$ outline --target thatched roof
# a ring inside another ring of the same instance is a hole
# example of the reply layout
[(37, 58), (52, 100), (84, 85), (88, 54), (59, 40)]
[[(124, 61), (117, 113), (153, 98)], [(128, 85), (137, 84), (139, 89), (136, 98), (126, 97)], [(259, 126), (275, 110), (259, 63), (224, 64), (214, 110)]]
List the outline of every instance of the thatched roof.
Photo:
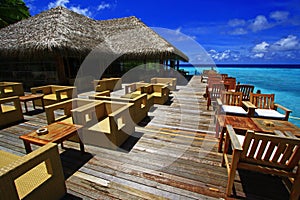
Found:
[(175, 47), (161, 37), (135, 17), (98, 21), (79, 14), (62, 7), (57, 7), (11, 25), (0, 30), (0, 57), (16, 57), (18, 58), (51, 55), (74, 56), (85, 56), (96, 47), (105, 46), (111, 52), (117, 55), (122, 55), (122, 59), (166, 59), (173, 58), (187, 61), (188, 57)]

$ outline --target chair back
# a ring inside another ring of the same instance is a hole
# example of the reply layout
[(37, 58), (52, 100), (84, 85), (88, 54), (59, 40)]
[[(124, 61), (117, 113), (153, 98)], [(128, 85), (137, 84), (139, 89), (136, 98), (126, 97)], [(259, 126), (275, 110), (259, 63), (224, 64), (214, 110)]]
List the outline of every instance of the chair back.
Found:
[(250, 93), (250, 102), (258, 108), (261, 109), (274, 109), (274, 101), (275, 95), (273, 94), (258, 94)]
[(223, 105), (240, 106), (242, 106), (242, 94), (243, 96), (242, 92), (234, 92), (226, 91), (222, 91), (221, 96), (221, 100)]
[(227, 85), (228, 85), (228, 89), (231, 90), (235, 90), (236, 86), (236, 78), (232, 77), (226, 77), (224, 80), (224, 84)]
[(221, 94), (221, 92), (226, 90), (227, 92), (228, 88), (225, 86), (227, 85), (225, 85), (221, 83), (222, 84), (218, 83), (220, 84), (213, 84), (212, 87), (211, 91), (209, 93), (209, 98), (214, 100), (218, 98), (220, 98)]
[(293, 170), (298, 164), (300, 160), (300, 139), (293, 137), (286, 137), (278, 136), (267, 134), (259, 133), (255, 133), (252, 131), (247, 131), (243, 145), (243, 149), (241, 153), (240, 161), (248, 163), (256, 164), (272, 168), (275, 168), (287, 170)]
[(226, 80), (224, 79), (228, 77), (228, 74), (220, 74), (222, 78), (222, 80)]
[(237, 84), (239, 85), (236, 85), (236, 87), (235, 91), (238, 92), (242, 92), (243, 96), (243, 101), (249, 101), (250, 97), (250, 93), (253, 93), (254, 89), (254, 85), (241, 84)]

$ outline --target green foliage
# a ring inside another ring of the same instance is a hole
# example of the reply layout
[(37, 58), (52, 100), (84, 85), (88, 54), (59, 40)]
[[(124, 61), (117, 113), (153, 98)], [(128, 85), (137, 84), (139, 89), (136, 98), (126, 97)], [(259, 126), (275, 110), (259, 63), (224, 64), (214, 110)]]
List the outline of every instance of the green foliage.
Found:
[(26, 18), (30, 17), (29, 9), (25, 4), (23, 0), (0, 0), (0, 28), (2, 28), (9, 25)]

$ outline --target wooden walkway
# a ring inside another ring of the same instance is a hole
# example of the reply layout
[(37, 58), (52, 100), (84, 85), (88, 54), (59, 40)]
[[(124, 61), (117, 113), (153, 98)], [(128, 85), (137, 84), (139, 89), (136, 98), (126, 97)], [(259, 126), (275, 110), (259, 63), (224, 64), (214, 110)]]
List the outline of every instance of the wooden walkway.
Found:
[[(127, 150), (115, 151), (86, 145), (87, 153), (83, 154), (79, 151), (79, 144), (68, 141), (64, 143), (65, 149), (60, 148), (60, 153), (65, 175), (68, 194), (63, 199), (197, 199), (216, 199), (225, 198), (225, 190), (227, 183), (227, 170), (220, 165), (222, 154), (217, 152), (217, 145), (218, 141), (215, 137), (214, 110), (206, 111), (206, 101), (203, 97), (206, 85), (200, 81), (200, 77), (194, 76), (186, 86), (179, 86), (177, 91), (173, 92), (173, 97), (169, 105), (156, 105), (152, 108), (148, 118), (143, 121), (136, 129), (134, 136), (122, 147)], [(257, 199), (288, 199), (288, 194), (279, 178), (247, 172), (240, 171), (236, 177), (235, 188), (238, 198)], [(46, 117), (44, 112), (32, 113), (32, 115), (25, 115), (26, 122), (0, 130), (0, 149), (19, 155), (24, 155), (25, 151), (23, 143), (18, 137), (23, 134), (46, 125)]]

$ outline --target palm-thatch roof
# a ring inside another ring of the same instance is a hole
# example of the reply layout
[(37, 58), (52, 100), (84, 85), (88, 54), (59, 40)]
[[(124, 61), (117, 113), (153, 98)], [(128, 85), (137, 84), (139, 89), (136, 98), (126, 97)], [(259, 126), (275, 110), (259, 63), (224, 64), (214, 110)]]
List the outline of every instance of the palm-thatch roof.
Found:
[(175, 59), (188, 61), (188, 57), (183, 53), (160, 36), (135, 17), (98, 21), (79, 14), (62, 7), (57, 7), (9, 26), (0, 30), (0, 57), (16, 57), (18, 58), (54, 55), (69, 56), (85, 56), (96, 47), (101, 48), (101, 45), (108, 47), (111, 52), (117, 55), (121, 55), (125, 59)]

